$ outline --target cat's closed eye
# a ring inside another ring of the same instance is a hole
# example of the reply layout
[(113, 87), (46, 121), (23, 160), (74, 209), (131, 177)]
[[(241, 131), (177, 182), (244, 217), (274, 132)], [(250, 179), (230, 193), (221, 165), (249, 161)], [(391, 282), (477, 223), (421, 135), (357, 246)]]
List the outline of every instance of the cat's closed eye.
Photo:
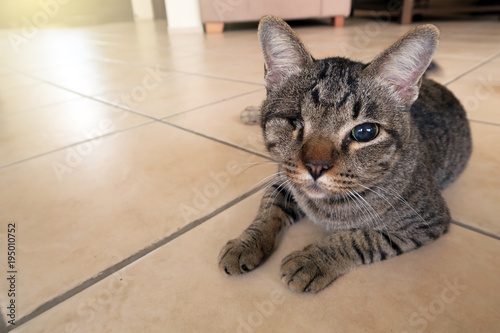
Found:
[(291, 131), (293, 139), (298, 140), (302, 140), (303, 130), (304, 125), (302, 120), (298, 118), (283, 118), (282, 122), (286, 121), (289, 129), (291, 126)]
[(380, 129), (379, 130), (379, 125), (374, 123), (364, 123), (354, 127), (351, 132), (351, 134), (352, 138), (359, 142), (367, 142), (372, 140), (376, 138), (379, 133)]

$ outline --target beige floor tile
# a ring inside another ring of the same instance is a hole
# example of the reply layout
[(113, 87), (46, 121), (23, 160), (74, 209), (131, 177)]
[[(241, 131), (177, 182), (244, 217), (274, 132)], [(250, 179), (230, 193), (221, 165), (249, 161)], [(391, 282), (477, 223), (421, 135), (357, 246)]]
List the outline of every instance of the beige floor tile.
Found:
[[(375, 56), (398, 39), (401, 35), (411, 29), (411, 27), (407, 27), (401, 30), (394, 31), (392, 25), (382, 25), (374, 30), (372, 24), (368, 24), (365, 28), (363, 26), (354, 28), (349, 30), (345, 29), (340, 33), (335, 34), (331, 32), (327, 34), (319, 34), (313, 30), (312, 35), (305, 34), (303, 40), (316, 58), (322, 58), (332, 56), (342, 56), (361, 61), (368, 62)], [(446, 82), (447, 79), (454, 77), (455, 72), (462, 73), (461, 68), (469, 69), (472, 65), (477, 64), (494, 54), (494, 52), (484, 51), (485, 55), (475, 55), (469, 58), (462, 53), (450, 53), (446, 44), (442, 51), (439, 46), (435, 59), (440, 60), (441, 65), (443, 72), (439, 75), (444, 77), (439, 82)], [(447, 36), (442, 36), (442, 40), (446, 40)], [(331, 31), (341, 31), (337, 29)], [(489, 45), (484, 47), (489, 49)], [(299, 33), (303, 32), (299, 29)]]
[[(155, 123), (110, 136), (98, 141), (80, 145), (6, 168), (0, 169), (0, 201), (3, 208), (0, 212), (0, 239), (6, 239), (7, 223), (13, 221), (17, 224), (18, 246), (17, 259), (19, 264), (18, 297), (18, 318), (25, 316), (40, 305), (67, 291), (108, 268), (178, 230), (189, 223), (210, 213), (248, 191), (263, 178), (276, 171), (274, 167), (265, 165), (242, 172), (246, 163), (258, 162), (262, 159), (222, 144), (211, 141), (161, 123)], [(2, 292), (0, 298), (2, 309), (6, 306), (6, 294)], [(0, 281), (0, 290), (6, 290), (6, 278)]]
[(493, 56), (498, 53), (499, 47), (492, 44), (479, 44), (471, 46), (469, 43), (465, 42), (450, 41), (445, 39), (441, 39), (439, 45), (439, 51), (441, 55), (446, 56), (452, 57), (474, 59), (481, 60), (485, 60)]
[(471, 123), (473, 138), (473, 153), (470, 161), (465, 171), (455, 183), (445, 190), (444, 194), (449, 206), (454, 220), (474, 226), (500, 236), (500, 208), (498, 204), (500, 201), (500, 147), (497, 142), (500, 142), (500, 126), (489, 125), (477, 123)]
[(173, 75), (161, 80), (158, 84), (143, 85), (135, 86), (121, 90), (98, 95), (96, 97), (137, 111), (157, 118), (161, 118), (199, 107), (259, 89), (259, 85), (238, 82), (196, 75), (184, 74), (186, 75)]
[(468, 83), (487, 83), (490, 85), (500, 85), (500, 49), (498, 53), (492, 60), (482, 64), (482, 65), (470, 72), (460, 78), (457, 82)]
[(125, 56), (130, 53), (134, 53), (138, 51), (130, 42), (107, 44), (109, 43), (95, 43), (91, 44), (85, 56), (96, 58), (106, 58), (119, 60), (121, 55)]
[[(300, 35), (315, 57), (320, 58), (331, 56), (344, 56), (356, 60), (367, 62), (398, 39), (402, 35), (418, 24), (407, 26), (393, 25), (382, 20), (378, 22), (367, 21), (355, 26), (342, 29), (322, 29), (318, 28), (310, 29), (297, 29)], [(440, 44), (437, 51), (437, 59), (442, 59), (443, 72), (447, 72), (458, 65), (458, 70), (462, 64), (467, 66), (471, 64), (476, 64), (496, 54), (500, 50), (493, 42), (488, 43), (482, 42), (475, 43), (473, 48), (460, 40), (460, 34), (456, 35), (452, 33), (442, 33)], [(445, 24), (432, 22), (443, 30), (448, 31)], [(453, 73), (440, 73), (446, 76), (445, 80), (439, 81), (444, 83), (448, 77), (454, 78)], [(461, 31), (464, 27), (458, 28), (455, 23), (453, 27)]]
[(40, 71), (32, 72), (31, 75), (78, 93), (86, 95), (96, 95), (111, 91), (123, 90), (126, 91), (134, 89), (154, 89), (163, 81), (179, 75), (165, 70), (158, 65), (144, 66), (136, 66), (128, 64), (93, 60), (93, 61), (86, 62), (77, 68), (70, 68), (63, 66), (57, 69), (47, 69)]
[(163, 45), (159, 44), (153, 47), (148, 44), (144, 45), (134, 45), (138, 41), (129, 40), (125, 40), (121, 42), (109, 44), (96, 44), (86, 50), (86, 56), (91, 59), (96, 60), (104, 60), (112, 62), (133, 63), (154, 64), (161, 63), (164, 59), (189, 56), (195, 54), (197, 54), (189, 49), (180, 48), (176, 49), (167, 46), (168, 44)]
[(14, 73), (12, 71), (5, 68), (1, 66), (0, 67), (0, 75), (5, 75)]
[(449, 234), (429, 246), (387, 261), (358, 269), (341, 278), (318, 295), (301, 295), (291, 292), (280, 282), (279, 263), (285, 255), (321, 237), (324, 233), (305, 220), (286, 231), (274, 254), (261, 267), (245, 276), (230, 278), (218, 270), (217, 263), (218, 252), (228, 239), (237, 236), (250, 221), (258, 205), (258, 194), (248, 199), (136, 262), (20, 327), (16, 332), (28, 332), (42, 328), (39, 332), (58, 332), (68, 330), (87, 332), (298, 332), (331, 332), (333, 327), (338, 332), (446, 332), (471, 331), (494, 332), (500, 324), (496, 311), (500, 303), (496, 291), (498, 287), (500, 241), (452, 225)]
[[(104, 70), (108, 64), (111, 68), (114, 64), (109, 62), (103, 62), (99, 62), (95, 60), (87, 60), (87, 61), (80, 63), (77, 67), (72, 64), (67, 64), (59, 66), (55, 68), (49, 68), (27, 71), (27, 74), (43, 80), (51, 82), (56, 83), (60, 82), (60, 80), (68, 78), (75, 78), (93, 75), (93, 76), (98, 77), (101, 73), (100, 69)], [(103, 65), (99, 66), (100, 63)]]
[[(74, 41), (54, 40), (50, 38), (35, 38), (27, 41), (27, 45), (21, 44), (17, 52), (9, 47), (2, 49), (3, 52), (0, 56), (0, 61), (7, 67), (20, 71), (40, 70), (46, 68), (56, 68), (62, 65), (72, 65), (77, 66), (87, 60), (75, 52), (81, 47), (80, 43)], [(72, 52), (68, 52), (68, 46), (73, 49)], [(52, 48), (54, 42), (59, 47)], [(66, 48), (61, 52), (61, 48)], [(32, 56), (36, 53), (36, 57)]]
[[(73, 92), (87, 96), (90, 96), (103, 93), (110, 90), (126, 89), (135, 84), (133, 80), (129, 81), (125, 81), (118, 79), (107, 79), (92, 75), (85, 75), (87, 76), (70, 77), (54, 80), (47, 80), (52, 84), (64, 87), (69, 90)], [(136, 81), (140, 84), (140, 78)], [(46, 80), (43, 76), (39, 78)]]
[(476, 24), (473, 22), (467, 22), (467, 25), (463, 24), (458, 24), (455, 22), (438, 21), (436, 22), (429, 22), (437, 26), (440, 31), (441, 38), (456, 38), (456, 36), (464, 33), (469, 31), (477, 29), (480, 25)]
[(168, 60), (166, 65), (166, 69), (179, 71), (197, 73), (195, 72), (205, 71), (226, 65), (237, 58), (233, 55), (223, 55), (215, 53), (206, 53), (199, 53), (195, 55), (170, 59)]
[(249, 27), (251, 28), (242, 27), (232, 30), (230, 26), (223, 34), (204, 35), (203, 40), (196, 40), (199, 38), (199, 34), (190, 34), (186, 36), (182, 34), (170, 34), (171, 47), (179, 48), (201, 53), (215, 53), (217, 52), (221, 54), (242, 56), (245, 57), (255, 57), (260, 55), (260, 45), (258, 41), (257, 30), (257, 26)]
[(257, 31), (253, 29), (251, 30), (246, 30), (230, 31), (220, 34), (205, 35), (203, 40), (198, 40), (200, 35), (196, 33), (192, 34), (173, 34), (169, 35), (169, 50), (174, 51), (191, 52), (195, 54), (209, 54), (218, 53), (220, 57), (227, 56), (233, 56), (246, 58), (251, 57), (261, 57), (260, 45), (258, 41)]
[(152, 120), (141, 116), (85, 98), (81, 98), (67, 102), (64, 102), (24, 112), (0, 114), (0, 122), (5, 128), (0, 134), (0, 145), (2, 152), (0, 156), (0, 166), (8, 164), (41, 154), (63, 147), (140, 124)]
[(0, 72), (0, 95), (2, 90), (6, 89), (23, 87), (31, 85), (37, 84), (40, 82), (36, 80), (25, 75), (14, 73), (4, 73)]
[(377, 49), (354, 45), (350, 43), (346, 43), (340, 42), (340, 43), (330, 46), (313, 47), (309, 49), (315, 59), (320, 59), (332, 57), (345, 57), (354, 61), (359, 61), (365, 63), (369, 62), (379, 53), (384, 49), (381, 47)]
[(92, 59), (78, 65), (80, 66), (66, 65), (62, 65), (57, 68), (50, 68), (34, 71), (30, 71), (30, 74), (37, 77), (42, 78), (48, 81), (56, 81), (67, 78), (73, 78), (77, 81), (79, 77), (91, 76), (110, 79), (126, 79), (129, 77), (136, 77), (144, 73), (144, 67), (131, 65), (126, 63)]
[(498, 84), (487, 82), (487, 77), (475, 83), (460, 80), (452, 83), (448, 87), (461, 102), (467, 112), (468, 118), (474, 120), (493, 123), (500, 124), (500, 114), (498, 111), (498, 106), (500, 102), (500, 84)]
[(471, 45), (484, 45), (490, 47), (497, 47), (500, 51), (500, 33), (498, 29), (498, 26), (494, 27), (483, 27), (479, 26), (472, 29), (464, 29), (457, 33), (447, 37), (451, 40), (455, 40), (458, 42), (465, 42)]
[(474, 70), (466, 75), (451, 83), (448, 87), (460, 100), (464, 106), (468, 114), (469, 119), (500, 124), (500, 114), (498, 111), (498, 106), (500, 102), (500, 61), (496, 60), (487, 63)]
[(452, 58), (445, 56), (441, 56), (439, 50), (433, 58), (433, 62), (438, 66), (438, 70), (429, 72), (428, 77), (442, 84), (446, 84), (472, 68), (480, 64), (481, 60), (468, 59), (458, 58)]
[(171, 117), (166, 118), (165, 121), (211, 137), (216, 138), (258, 153), (268, 155), (267, 151), (263, 143), (261, 126), (256, 125), (250, 126), (243, 124), (240, 118), (240, 112), (249, 106), (259, 106), (265, 98), (265, 89), (259, 91), (201, 108), (196, 110)]
[(251, 59), (240, 59), (234, 60), (227, 65), (223, 65), (219, 67), (205, 71), (200, 71), (201, 74), (205, 74), (211, 76), (224, 78), (231, 79), (239, 81), (250, 82), (258, 84), (264, 86), (264, 60), (262, 59), (255, 60)]
[(4, 115), (7, 114), (12, 114), (33, 109), (74, 99), (79, 98), (80, 96), (60, 88), (55, 87), (48, 84), (41, 83), (34, 85), (30, 85), (29, 88), (21, 86), (22, 87), (13, 88), (0, 91), (0, 114)]
[(175, 58), (169, 59), (165, 65), (166, 70), (167, 69), (191, 73), (196, 73), (242, 81), (247, 81), (264, 85), (264, 61), (261, 55), (258, 57), (241, 56), (233, 54), (211, 53), (204, 53), (198, 55), (181, 58)]
[(113, 54), (102, 54), (98, 56), (94, 55), (92, 57), (135, 64), (154, 65), (158, 64), (165, 67), (171, 62), (176, 59), (181, 59), (197, 55), (199, 53), (188, 49), (179, 48), (179, 49), (167, 47), (163, 45), (159, 45), (156, 47), (147, 47), (135, 48), (127, 52), (116, 52)]

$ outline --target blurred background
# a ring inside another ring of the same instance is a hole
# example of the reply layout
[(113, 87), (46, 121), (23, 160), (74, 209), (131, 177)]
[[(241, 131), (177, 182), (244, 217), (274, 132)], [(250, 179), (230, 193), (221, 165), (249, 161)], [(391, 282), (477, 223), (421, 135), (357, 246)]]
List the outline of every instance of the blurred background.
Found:
[(80, 26), (134, 20), (134, 16), (139, 19), (143, 18), (166, 19), (165, 0), (2, 0), (0, 3), (0, 28), (13, 28), (22, 27), (24, 23), (21, 18), (31, 16), (42, 8), (51, 16), (50, 24), (55, 25)]
[[(198, 0), (1, 0), (0, 5), (0, 28), (20, 28), (25, 26), (25, 19), (32, 21), (32, 16), (42, 9), (47, 13), (50, 19), (46, 26), (80, 26), (148, 19), (169, 20), (169, 28), (201, 27), (201, 23)], [(398, 9), (391, 13), (394, 19), (401, 21), (404, 7), (406, 6), (410, 20), (434, 17), (456, 19), (478, 15), (498, 14), (500, 10), (500, 0), (353, 0), (351, 16), (359, 16), (368, 15), (366, 11), (375, 10), (385, 10), (389, 7)], [(242, 0), (212, 0), (212, 6), (224, 9), (242, 3)], [(294, 2), (288, 2), (284, 0), (278, 0), (282, 6), (294, 6)]]

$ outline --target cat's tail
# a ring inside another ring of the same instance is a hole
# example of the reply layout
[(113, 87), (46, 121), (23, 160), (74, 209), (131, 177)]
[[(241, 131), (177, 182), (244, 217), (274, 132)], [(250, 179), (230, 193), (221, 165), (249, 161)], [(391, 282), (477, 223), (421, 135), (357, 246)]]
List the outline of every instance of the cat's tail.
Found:
[(441, 72), (442, 70), (442, 69), (435, 61), (431, 61), (431, 62), (426, 70), (423, 75), (424, 77), (428, 77), (429, 74), (436, 74)]
[(259, 124), (260, 118), (260, 107), (256, 106), (247, 106), (240, 114), (240, 118), (242, 122), (243, 123), (247, 125), (255, 125)]

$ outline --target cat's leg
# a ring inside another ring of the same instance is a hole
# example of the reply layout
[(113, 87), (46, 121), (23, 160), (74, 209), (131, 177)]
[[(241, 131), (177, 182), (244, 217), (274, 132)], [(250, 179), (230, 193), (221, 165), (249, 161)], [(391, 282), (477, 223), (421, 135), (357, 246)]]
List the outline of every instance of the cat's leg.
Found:
[(336, 279), (358, 266), (387, 259), (415, 249), (432, 241), (447, 231), (448, 223), (438, 223), (430, 227), (425, 226), (420, 230), (388, 232), (379, 232), (372, 230), (364, 230), (358, 229), (335, 232), (319, 242), (310, 245), (300, 251), (295, 251), (283, 259), (281, 266), (282, 281), (288, 285), (291, 289), (297, 292), (308, 292), (315, 293), (326, 287)]
[(298, 207), (297, 203), (293, 199), (293, 195), (280, 185), (273, 185), (266, 190), (261, 202), (258, 214), (251, 225), (237, 238), (229, 241), (221, 251), (219, 257), (219, 265), (220, 269), (230, 275), (235, 275), (250, 271), (257, 267), (262, 260), (272, 252), (276, 237), (283, 228), (301, 219), (304, 215)]

